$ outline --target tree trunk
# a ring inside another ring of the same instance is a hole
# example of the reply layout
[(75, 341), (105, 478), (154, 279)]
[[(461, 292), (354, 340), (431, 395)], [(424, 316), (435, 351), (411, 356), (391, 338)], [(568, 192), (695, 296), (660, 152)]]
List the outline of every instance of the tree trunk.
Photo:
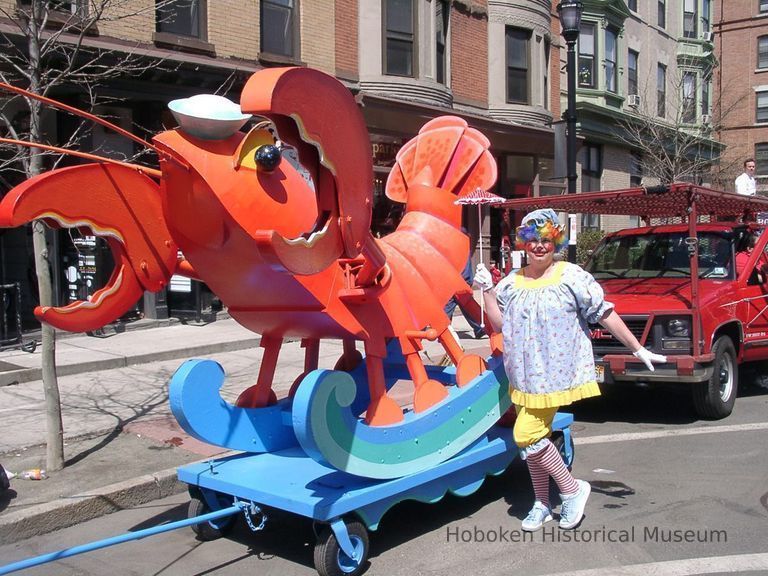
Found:
[[(46, 420), (46, 467), (48, 471), (54, 471), (61, 470), (64, 466), (63, 425), (61, 412), (60, 395), (56, 371), (56, 334), (53, 327), (42, 323), (42, 335), (41, 358)], [(48, 306), (53, 304), (48, 248), (46, 241), (46, 233), (45, 224), (36, 220), (33, 224), (33, 243), (35, 255), (35, 263), (39, 290), (40, 306)]]
[[(59, 389), (56, 371), (56, 358), (55, 354), (56, 334), (52, 326), (42, 323), (41, 363), (46, 415), (46, 466), (49, 471), (61, 470), (64, 466), (63, 429)], [(46, 227), (40, 220), (32, 223), (33, 231), (33, 245), (40, 307), (53, 306), (53, 301), (50, 258), (58, 255), (50, 255), (46, 240)], [(39, 0), (34, 0), (30, 7), (32, 16), (28, 22), (29, 90), (34, 93), (40, 93), (42, 89), (40, 78), (41, 70), (41, 52), (42, 41), (40, 24), (47, 13), (47, 6)], [(28, 100), (30, 115), (29, 138), (31, 142), (42, 142), (42, 116), (41, 103), (34, 100)], [(33, 177), (43, 172), (44, 167), (39, 149), (31, 148), (27, 167), (27, 176)]]

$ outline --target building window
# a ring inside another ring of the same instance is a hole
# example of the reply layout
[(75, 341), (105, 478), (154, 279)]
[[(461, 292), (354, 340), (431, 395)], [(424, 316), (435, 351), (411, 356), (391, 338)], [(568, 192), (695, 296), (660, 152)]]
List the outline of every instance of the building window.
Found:
[(759, 12), (762, 13), (768, 13), (768, 0), (759, 0)]
[(638, 62), (639, 54), (632, 50), (628, 50), (627, 68), (628, 72), (627, 76), (628, 80), (628, 89), (627, 93), (630, 95), (638, 95)]
[(756, 122), (761, 123), (768, 122), (768, 92), (758, 92), (756, 95)]
[(630, 154), (630, 178), (629, 183), (630, 187), (638, 187), (642, 185), (643, 174), (642, 161), (642, 155), (638, 152), (632, 151)]
[(696, 94), (697, 90), (696, 73), (692, 72), (684, 72), (683, 75), (683, 86), (682, 84), (683, 94), (682, 121), (686, 123), (695, 123), (696, 119)]
[(768, 143), (757, 143), (755, 146), (755, 151), (754, 155), (756, 166), (755, 175), (765, 176), (768, 175)]
[(173, 0), (169, 1), (156, 2), (156, 31), (179, 36), (185, 36), (205, 40), (204, 28), (205, 20), (204, 2), (200, 0)]
[(637, 0), (628, 0), (627, 5), (630, 10), (634, 12), (637, 12)]
[(595, 69), (596, 39), (595, 38), (596, 25), (592, 23), (582, 23), (578, 40), (578, 83), (579, 87), (594, 88), (596, 76)]
[(657, 25), (662, 28), (666, 27), (666, 0), (658, 0), (657, 9)]
[(261, 52), (293, 58), (296, 56), (296, 36), (295, 32), (296, 22), (295, 0), (262, 0), (261, 5)]
[(684, 38), (697, 38), (697, 4), (698, 0), (684, 0), (683, 31)]
[(759, 69), (763, 69), (768, 68), (768, 36), (762, 36), (758, 38), (758, 53), (757, 66)]
[(506, 32), (507, 87), (507, 102), (524, 103), (529, 103), (529, 43), (531, 35), (530, 31), (515, 28), (507, 27)]
[(615, 93), (617, 92), (617, 34), (614, 29), (608, 28), (605, 33), (605, 63), (606, 85), (606, 90)]
[(436, 33), (436, 81), (441, 84), (446, 84), (447, 73), (447, 55), (446, 51), (448, 30), (450, 13), (450, 6), (446, 0), (438, 0), (436, 3), (435, 27)]
[(600, 214), (595, 214), (583, 213), (581, 219), (581, 226), (582, 230), (590, 229), (599, 230), (601, 226), (600, 223)]
[(385, 0), (385, 40), (386, 44), (384, 69), (386, 74), (400, 76), (415, 77), (415, 69), (415, 13), (413, 0)]
[(666, 113), (665, 107), (666, 99), (666, 67), (662, 64), (658, 64), (657, 69), (657, 115), (660, 117), (665, 117)]
[(87, 4), (79, 0), (70, 1), (60, 0), (51, 0), (49, 3), (49, 7), (51, 11), (63, 12), (75, 15), (85, 16), (87, 11)]
[(702, 15), (701, 19), (702, 23), (702, 32), (709, 32), (711, 29), (711, 0), (702, 0)]
[(602, 169), (602, 151), (601, 146), (595, 144), (585, 143), (582, 147), (581, 151), (582, 155), (582, 169), (581, 192), (599, 191)]

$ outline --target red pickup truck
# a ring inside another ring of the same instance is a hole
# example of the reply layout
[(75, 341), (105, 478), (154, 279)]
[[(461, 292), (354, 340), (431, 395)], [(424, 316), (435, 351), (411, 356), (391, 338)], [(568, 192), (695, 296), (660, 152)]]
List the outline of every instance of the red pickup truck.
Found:
[[(644, 346), (654, 352), (666, 355), (669, 361), (651, 372), (608, 332), (599, 325), (589, 326), (596, 360), (597, 380), (607, 385), (623, 382), (652, 384), (662, 382), (690, 385), (695, 409), (700, 417), (714, 419), (726, 418), (733, 410), (738, 388), (740, 365), (746, 362), (768, 359), (768, 236), (765, 227), (753, 221), (758, 212), (768, 212), (768, 198), (748, 197), (685, 184), (675, 184), (667, 187), (649, 188), (511, 200), (502, 207), (525, 210), (544, 207), (576, 213), (624, 214), (641, 216), (649, 225), (608, 234), (597, 246), (585, 267), (600, 283), (618, 313)], [(675, 219), (681, 223), (652, 225), (662, 219)]]

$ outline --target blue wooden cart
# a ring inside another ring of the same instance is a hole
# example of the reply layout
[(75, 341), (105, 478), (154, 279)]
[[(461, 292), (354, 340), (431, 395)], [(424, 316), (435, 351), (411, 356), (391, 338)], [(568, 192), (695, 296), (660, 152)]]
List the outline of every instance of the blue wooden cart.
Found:
[[(265, 528), (268, 509), (282, 510), (312, 519), (316, 524), (315, 568), (323, 576), (363, 573), (369, 556), (369, 531), (375, 531), (387, 509), (406, 499), (435, 503), (448, 493), (465, 496), (477, 491), (487, 476), (501, 474), (519, 454), (510, 428), (494, 425), (508, 405), (507, 384), (500, 358), (488, 358), (488, 369), (462, 390), (451, 390), (449, 400), (425, 415), (406, 414), (402, 425), (369, 430), (359, 416), (360, 406), (367, 405), (364, 368), (340, 375), (337, 371), (317, 370), (307, 376), (294, 395), (266, 408), (244, 410), (224, 402), (218, 394), (224, 376), (220, 365), (208, 360), (188, 360), (175, 374), (170, 387), (171, 408), (184, 429), (197, 438), (245, 452), (178, 468), (178, 478), (188, 485), (191, 498), (186, 519), (0, 567), (0, 575), (32, 566), (190, 525), (201, 540), (211, 540), (226, 534), (240, 513), (254, 532)], [(570, 427), (573, 415), (559, 412), (553, 423), (553, 439), (570, 467), (574, 456)], [(386, 372), (389, 386), (407, 374), (396, 350), (392, 350)], [(430, 376), (455, 389), (455, 370), (451, 367), (429, 367)], [(468, 440), (454, 433), (448, 443), (441, 441), (440, 430), (459, 427), (471, 432), (484, 425), (483, 432)], [(317, 414), (334, 423), (327, 439), (322, 428), (311, 423)], [(377, 447), (376, 460), (361, 457), (360, 445)], [(341, 398), (347, 413), (339, 413), (333, 399)], [(352, 385), (361, 396), (352, 398), (344, 385)], [(351, 427), (349, 435), (332, 436), (336, 431)], [(360, 469), (380, 477), (360, 475)]]
[[(448, 493), (460, 496), (472, 494), (480, 487), (486, 476), (502, 473), (519, 454), (510, 428), (495, 426), (473, 444), (456, 456), (428, 470), (408, 476), (386, 480), (377, 480), (349, 475), (307, 458), (301, 447), (292, 447), (278, 452), (255, 455), (243, 454), (182, 467), (178, 471), (179, 479), (188, 484), (191, 496), (189, 516), (227, 508), (235, 501), (246, 502), (245, 513), (252, 530), (262, 526), (266, 521), (261, 506), (281, 509), (313, 520), (318, 524), (314, 558), (315, 567), (320, 575), (360, 574), (366, 565), (369, 549), (368, 532), (376, 530), (384, 513), (397, 503), (408, 499), (434, 503)], [(574, 454), (570, 428), (573, 418), (571, 414), (558, 413), (553, 424), (555, 442), (568, 464), (572, 463)], [(233, 525), (234, 517), (230, 516), (193, 526), (200, 539), (214, 539), (223, 535)]]

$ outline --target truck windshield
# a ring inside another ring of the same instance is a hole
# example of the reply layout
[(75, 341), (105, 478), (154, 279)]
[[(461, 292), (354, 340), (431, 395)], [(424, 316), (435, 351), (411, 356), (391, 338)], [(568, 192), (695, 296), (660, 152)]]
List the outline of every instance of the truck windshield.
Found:
[[(641, 235), (619, 236), (609, 238), (600, 243), (585, 267), (596, 279), (625, 278), (681, 277), (690, 276), (690, 262), (688, 246), (686, 242), (687, 233), (657, 233)], [(698, 265), (700, 278), (734, 279), (734, 274), (732, 263), (733, 257), (730, 238), (714, 233), (700, 233), (698, 237), (699, 243)]]

